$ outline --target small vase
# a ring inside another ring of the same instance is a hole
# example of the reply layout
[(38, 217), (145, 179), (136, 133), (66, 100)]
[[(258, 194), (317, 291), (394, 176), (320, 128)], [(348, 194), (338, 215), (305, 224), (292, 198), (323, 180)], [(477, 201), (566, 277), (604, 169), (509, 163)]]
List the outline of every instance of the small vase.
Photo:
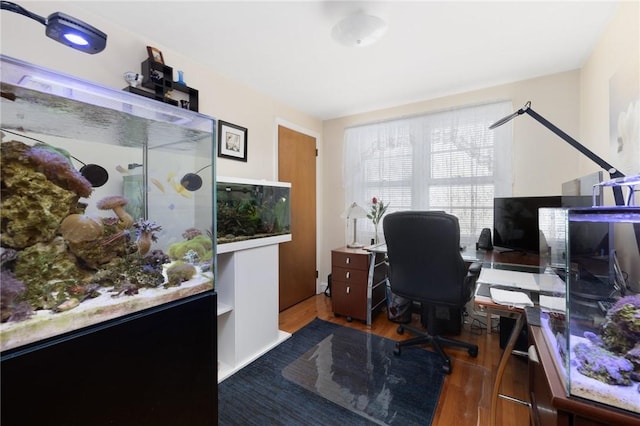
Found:
[(375, 240), (375, 244), (377, 244), (379, 243), (378, 230), (378, 223), (376, 223), (374, 224), (375, 232), (375, 237), (374, 242)]

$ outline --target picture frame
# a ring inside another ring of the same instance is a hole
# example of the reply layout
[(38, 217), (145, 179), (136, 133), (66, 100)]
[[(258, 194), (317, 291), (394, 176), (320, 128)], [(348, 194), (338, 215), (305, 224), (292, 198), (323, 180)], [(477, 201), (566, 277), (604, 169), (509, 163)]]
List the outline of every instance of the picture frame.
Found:
[(150, 60), (160, 63), (164, 65), (164, 61), (162, 53), (159, 49), (156, 48), (151, 46), (147, 46), (147, 50), (148, 54)]
[(231, 159), (239, 161), (247, 162), (248, 132), (247, 128), (242, 127), (231, 123), (220, 120), (218, 123), (218, 157)]

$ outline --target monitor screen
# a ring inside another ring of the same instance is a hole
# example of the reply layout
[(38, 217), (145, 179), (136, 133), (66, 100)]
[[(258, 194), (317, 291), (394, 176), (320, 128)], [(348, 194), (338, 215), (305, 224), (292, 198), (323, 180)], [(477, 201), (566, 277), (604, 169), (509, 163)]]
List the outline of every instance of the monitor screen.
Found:
[(494, 249), (503, 251), (508, 250), (539, 253), (539, 232), (538, 209), (546, 207), (562, 207), (562, 196), (541, 196), (539, 197), (508, 197), (494, 198)]

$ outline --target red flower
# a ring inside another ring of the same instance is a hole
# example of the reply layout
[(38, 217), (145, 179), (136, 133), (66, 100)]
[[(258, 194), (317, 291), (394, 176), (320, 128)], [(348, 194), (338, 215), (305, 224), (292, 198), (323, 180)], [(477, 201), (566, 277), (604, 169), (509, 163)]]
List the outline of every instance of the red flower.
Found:
[(378, 201), (376, 197), (373, 197), (372, 200), (372, 204), (377, 204), (377, 200)]

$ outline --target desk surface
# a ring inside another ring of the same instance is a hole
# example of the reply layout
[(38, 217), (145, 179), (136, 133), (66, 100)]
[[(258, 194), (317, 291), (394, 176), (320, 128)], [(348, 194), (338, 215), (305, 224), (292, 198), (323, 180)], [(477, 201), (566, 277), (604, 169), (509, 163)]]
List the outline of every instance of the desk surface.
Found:
[[(543, 268), (547, 266), (546, 259), (536, 254), (521, 252), (505, 252), (478, 250), (468, 247), (463, 247), (461, 254), (464, 260), (468, 262), (478, 262), (515, 265), (532, 266), (537, 266)], [(374, 245), (364, 247), (364, 250), (374, 252), (387, 253), (387, 248), (385, 243)], [(532, 270), (526, 272), (536, 272)]]

